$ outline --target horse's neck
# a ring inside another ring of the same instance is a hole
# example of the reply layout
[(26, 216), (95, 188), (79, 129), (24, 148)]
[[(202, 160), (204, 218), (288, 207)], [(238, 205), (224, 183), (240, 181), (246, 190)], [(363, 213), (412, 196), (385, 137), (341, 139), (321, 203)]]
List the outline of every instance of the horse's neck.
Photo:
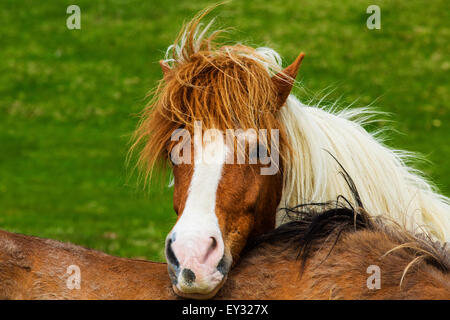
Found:
[[(340, 174), (341, 168), (328, 152), (332, 154), (346, 170), (354, 181), (363, 203), (369, 213), (375, 215), (381, 214), (390, 216), (396, 221), (415, 231), (420, 226), (427, 225), (429, 230), (440, 240), (450, 240), (450, 208), (448, 198), (437, 194), (429, 184), (414, 170), (405, 165), (405, 153), (389, 149), (363, 128), (364, 119), (369, 119), (373, 113), (366, 109), (354, 109), (336, 113), (329, 112), (323, 109), (304, 105), (291, 95), (286, 104), (280, 111), (280, 119), (284, 123), (291, 145), (297, 154), (284, 162), (285, 181), (283, 195), (280, 207), (293, 206), (303, 203), (331, 201), (342, 195), (351, 201), (352, 195), (347, 184)], [(278, 223), (282, 222), (278, 216)]]

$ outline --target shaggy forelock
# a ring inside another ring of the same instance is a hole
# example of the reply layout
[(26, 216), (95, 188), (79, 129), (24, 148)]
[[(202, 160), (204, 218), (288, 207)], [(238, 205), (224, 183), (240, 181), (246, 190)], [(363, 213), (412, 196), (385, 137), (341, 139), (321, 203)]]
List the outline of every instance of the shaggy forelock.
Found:
[(228, 129), (266, 129), (270, 140), (270, 129), (279, 129), (280, 144), (288, 151), (288, 144), (284, 130), (277, 117), (276, 93), (271, 76), (281, 68), (278, 54), (270, 54), (267, 48), (255, 49), (241, 44), (231, 45), (221, 45), (217, 38), (221, 31), (208, 32), (209, 24), (202, 30), (200, 22), (204, 15), (200, 15), (185, 26), (174, 44), (169, 47), (165, 61), (170, 64), (171, 68), (159, 85), (150, 102), (143, 112), (140, 123), (134, 135), (133, 150), (140, 146), (139, 163), (146, 173), (150, 173), (156, 163), (165, 163), (168, 152), (168, 143), (175, 129), (183, 128), (192, 133), (195, 121), (200, 120), (204, 129), (215, 128), (224, 132)]

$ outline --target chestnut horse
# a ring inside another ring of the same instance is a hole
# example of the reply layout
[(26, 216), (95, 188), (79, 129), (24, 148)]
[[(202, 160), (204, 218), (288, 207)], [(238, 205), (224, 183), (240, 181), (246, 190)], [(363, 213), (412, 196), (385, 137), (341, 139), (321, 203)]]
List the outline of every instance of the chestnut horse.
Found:
[[(215, 297), (217, 299), (450, 299), (450, 253), (448, 249), (430, 241), (385, 225), (379, 221), (374, 221), (360, 208), (357, 214), (351, 209), (338, 206), (318, 213), (308, 208), (298, 208), (294, 214), (302, 219), (287, 223), (268, 233), (257, 238), (245, 249), (239, 264), (229, 272), (227, 281)], [(114, 257), (100, 252), (51, 240), (0, 231), (0, 299), (178, 299), (171, 287), (166, 264)], [(73, 279), (75, 267), (79, 270), (78, 287)], [(378, 280), (372, 273), (378, 267)]]
[(183, 297), (206, 298), (213, 296), (225, 282), (230, 269), (237, 261), (247, 241), (273, 229), (283, 221), (283, 215), (277, 213), (279, 208), (314, 202), (325, 202), (342, 194), (349, 198), (344, 181), (337, 174), (337, 166), (330, 154), (337, 158), (353, 177), (368, 212), (375, 216), (388, 215), (395, 221), (404, 225), (412, 232), (424, 231), (442, 242), (450, 240), (450, 203), (448, 198), (439, 194), (419, 173), (405, 164), (407, 153), (389, 149), (373, 134), (368, 133), (362, 126), (375, 114), (367, 109), (348, 109), (338, 112), (318, 106), (305, 106), (291, 92), (299, 67), (304, 55), (300, 54), (292, 64), (282, 70), (280, 55), (270, 48), (253, 48), (241, 44), (221, 45), (217, 40), (220, 31), (209, 32), (211, 22), (204, 28), (200, 22), (207, 10), (185, 26), (174, 44), (169, 47), (165, 59), (160, 62), (164, 76), (147, 108), (143, 112), (131, 150), (139, 150), (139, 163), (148, 178), (156, 164), (171, 164), (174, 179), (173, 208), (179, 218), (166, 239), (166, 255), (169, 273), (175, 292)]

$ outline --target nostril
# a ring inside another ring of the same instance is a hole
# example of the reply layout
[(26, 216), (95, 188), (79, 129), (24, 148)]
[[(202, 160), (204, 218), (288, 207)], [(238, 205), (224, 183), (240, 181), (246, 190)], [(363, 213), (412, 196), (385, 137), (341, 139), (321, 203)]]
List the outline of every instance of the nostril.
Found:
[(212, 240), (211, 248), (214, 249), (215, 249), (217, 245), (217, 241), (215, 237), (210, 237)]
[(182, 273), (182, 277), (183, 277), (186, 284), (190, 285), (194, 282), (196, 278), (195, 274), (192, 270), (188, 269), (183, 269)]
[(210, 237), (211, 241), (211, 243), (209, 247), (208, 248), (203, 260), (203, 263), (205, 263), (218, 246), (218, 243), (215, 237)]
[(169, 263), (176, 267), (177, 268), (179, 268), (179, 264), (178, 260), (175, 255), (172, 248), (172, 239), (169, 239), (166, 249), (166, 257)]

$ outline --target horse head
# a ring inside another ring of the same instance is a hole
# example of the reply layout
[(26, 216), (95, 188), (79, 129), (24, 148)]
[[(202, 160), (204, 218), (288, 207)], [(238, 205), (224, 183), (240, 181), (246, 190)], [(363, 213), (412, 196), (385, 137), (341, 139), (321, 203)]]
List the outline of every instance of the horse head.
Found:
[[(273, 229), (275, 225), (275, 213), (280, 202), (283, 180), (281, 167), (278, 160), (279, 142), (278, 128), (271, 128), (270, 135), (265, 127), (261, 130), (236, 128), (226, 128), (225, 132), (216, 128), (202, 128), (202, 121), (198, 121), (192, 132), (186, 128), (178, 129), (171, 139), (167, 152), (171, 161), (174, 181), (173, 206), (178, 218), (176, 223), (166, 239), (166, 255), (169, 273), (176, 293), (184, 297), (199, 298), (213, 297), (223, 284), (232, 265), (237, 262), (248, 239)], [(290, 91), (303, 55), (302, 53), (294, 63), (278, 74), (267, 78), (271, 83), (273, 95), (271, 102), (276, 105), (275, 112), (283, 105)], [(165, 79), (171, 79), (170, 68), (162, 62), (162, 67)], [(207, 92), (213, 89), (214, 83), (202, 86), (202, 90)], [(211, 75), (205, 70), (203, 76), (207, 79)], [(232, 97), (234, 91), (221, 93)], [(191, 94), (195, 94), (192, 89), (188, 88)], [(197, 108), (210, 108), (204, 105)]]
[(283, 175), (279, 158), (285, 156), (286, 136), (277, 114), (288, 98), (304, 55), (300, 54), (290, 66), (282, 70), (277, 61), (269, 61), (262, 51), (241, 45), (215, 47), (212, 40), (216, 33), (206, 39), (204, 30), (199, 32), (198, 21), (194, 19), (184, 30), (177, 41), (168, 51), (172, 56), (160, 62), (164, 76), (137, 132), (136, 144), (144, 143), (139, 160), (149, 169), (159, 160), (171, 164), (174, 180), (173, 205), (178, 218), (166, 239), (165, 249), (169, 272), (175, 292), (181, 296), (195, 298), (208, 298), (214, 296), (226, 280), (229, 270), (238, 260), (241, 252), (249, 239), (274, 228), (276, 211), (282, 197)]

